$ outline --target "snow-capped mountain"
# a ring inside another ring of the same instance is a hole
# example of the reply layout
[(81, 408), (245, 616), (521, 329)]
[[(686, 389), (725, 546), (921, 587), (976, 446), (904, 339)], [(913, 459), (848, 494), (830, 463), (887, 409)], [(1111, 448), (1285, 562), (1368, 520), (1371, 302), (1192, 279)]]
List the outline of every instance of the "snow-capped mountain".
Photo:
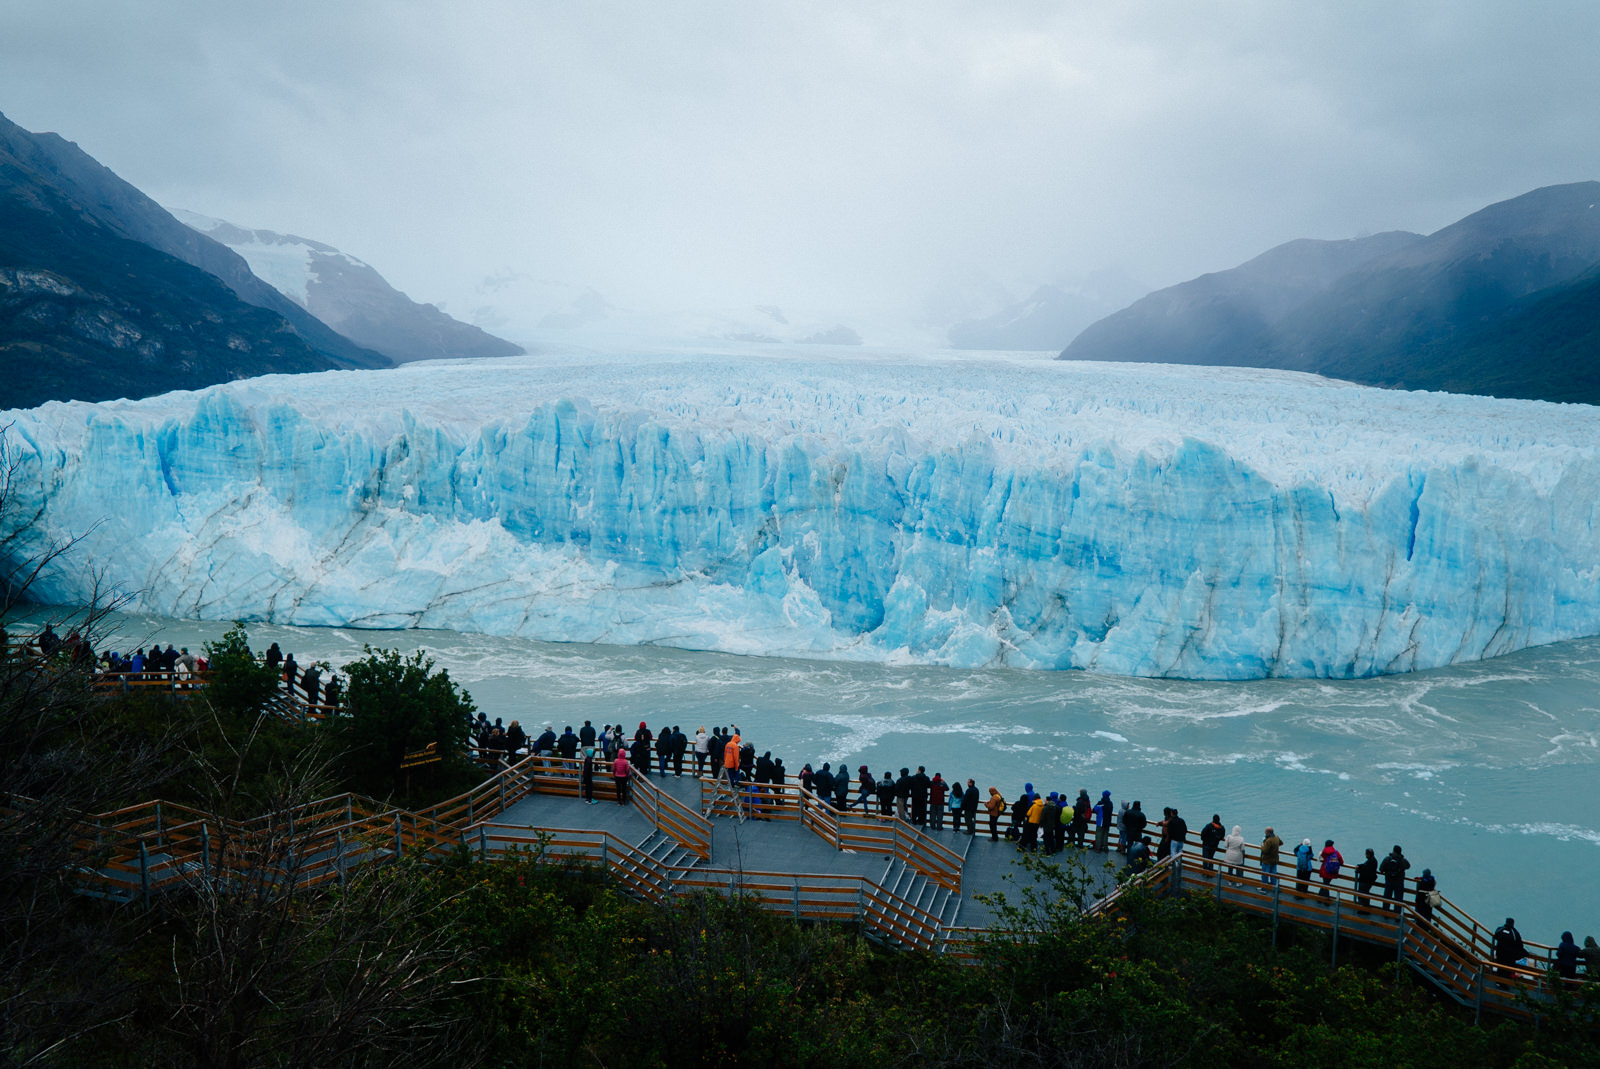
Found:
[(378, 351), (398, 362), (451, 357), (509, 356), (523, 352), (520, 347), (450, 317), (433, 305), (417, 303), (391, 286), (372, 266), (325, 243), (263, 229), (246, 229), (222, 220), (175, 208), (171, 213), (191, 228), (226, 245), (242, 256), (257, 276), (347, 338)]

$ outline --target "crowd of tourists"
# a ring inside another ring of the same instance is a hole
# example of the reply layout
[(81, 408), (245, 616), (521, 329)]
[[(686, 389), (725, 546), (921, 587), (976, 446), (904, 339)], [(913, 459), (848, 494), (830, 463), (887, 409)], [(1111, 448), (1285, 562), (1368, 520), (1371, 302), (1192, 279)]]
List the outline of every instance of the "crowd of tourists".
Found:
[[(803, 764), (791, 779), (819, 803), (842, 813), (854, 810), (897, 818), (920, 828), (975, 836), (981, 825), (993, 841), (1009, 840), (1020, 851), (1057, 855), (1068, 847), (1107, 854), (1114, 849), (1127, 869), (1139, 874), (1163, 859), (1199, 846), (1201, 871), (1278, 886), (1281, 878), (1294, 893), (1329, 897), (1348, 863), (1332, 838), (1318, 849), (1309, 837), (1290, 848), (1272, 826), (1265, 827), (1255, 862), (1257, 872), (1247, 877), (1246, 841), (1241, 824), (1225, 826), (1219, 813), (1195, 831), (1175, 807), (1164, 807), (1159, 818), (1146, 813), (1141, 800), (1114, 801), (1109, 789), (1093, 800), (1088, 792), (1040, 791), (1030, 782), (1009, 802), (998, 788), (909, 766), (874, 774), (868, 765), (826, 761)], [(568, 726), (558, 735), (551, 724), (531, 740), (515, 720), (507, 729), (479, 714), (472, 731), (482, 747), (513, 762), (524, 753), (581, 760), (580, 797), (593, 805), (596, 771), (612, 775), (618, 804), (628, 805), (633, 777), (640, 775), (685, 775), (686, 759), (692, 756), (692, 775), (726, 782), (732, 794), (756, 820), (775, 803), (762, 788), (787, 786), (792, 776), (781, 758), (757, 750), (735, 727), (698, 728), (691, 737), (678, 724), (653, 731), (643, 720), (630, 733), (620, 724)], [(1442, 900), (1432, 869), (1422, 867), (1406, 903), (1408, 874), (1414, 865), (1397, 843), (1381, 859), (1370, 846), (1349, 873), (1358, 910), (1400, 911), (1409, 906), (1416, 918), (1431, 923)], [(1561, 976), (1600, 979), (1600, 948), (1591, 935), (1580, 948), (1566, 931), (1551, 960)], [(1493, 941), (1496, 962), (1528, 966), (1529, 955), (1510, 918)]]
[[(843, 813), (858, 809), (936, 831), (977, 834), (980, 809), (991, 841), (1009, 840), (1021, 851), (1055, 855), (1068, 847), (1108, 854), (1113, 826), (1124, 866), (1136, 874), (1187, 849), (1192, 835), (1200, 850), (1202, 870), (1245, 878), (1246, 844), (1241, 824), (1226, 828), (1217, 813), (1194, 834), (1176, 807), (1164, 807), (1160, 819), (1152, 820), (1139, 799), (1115, 803), (1108, 789), (1092, 800), (1088, 792), (1038, 791), (1031, 782), (1009, 803), (994, 785), (982, 792), (974, 780), (927, 773), (925, 765), (873, 774), (868, 766), (824, 761), (819, 769), (807, 762), (792, 778), (819, 803)], [(757, 820), (774, 802), (763, 788), (787, 786), (791, 775), (782, 760), (744, 740), (737, 726), (698, 728), (691, 737), (677, 724), (654, 731), (643, 720), (630, 733), (620, 724), (568, 726), (559, 736), (549, 724), (532, 739), (515, 719), (508, 725), (479, 713), (468, 729), (481, 755), (511, 763), (528, 753), (580, 760), (580, 797), (593, 805), (596, 772), (611, 775), (618, 804), (629, 805), (634, 775), (682, 775), (691, 754), (694, 776), (724, 781)], [(1258, 853), (1259, 880), (1277, 887), (1281, 865), (1295, 892), (1326, 897), (1348, 863), (1331, 838), (1318, 850), (1308, 837), (1290, 849), (1272, 826), (1265, 827)], [(183, 677), (207, 671), (206, 658), (170, 646), (96, 655), (76, 629), (63, 639), (48, 623), (32, 644), (47, 658), (59, 652), (107, 672), (130, 675), (161, 671)], [(1358, 909), (1403, 910), (1407, 874), (1413, 866), (1398, 843), (1381, 860), (1370, 846), (1351, 872)], [(321, 679), (324, 663), (302, 669), (273, 642), (262, 660), (310, 704), (337, 705), (343, 693), (337, 676)], [(1565, 931), (1550, 961), (1562, 977), (1600, 980), (1600, 945), (1589, 935), (1582, 947)], [(1512, 917), (1492, 933), (1492, 958), (1502, 966), (1528, 965), (1529, 953)], [(1412, 910), (1423, 922), (1431, 922), (1442, 899), (1432, 870), (1424, 867), (1415, 881)], [(9, 636), (0, 629), (0, 651), (9, 651)]]
[[(138, 648), (129, 653), (108, 649), (96, 654), (89, 640), (75, 628), (63, 637), (57, 633), (50, 622), (24, 646), (47, 659), (63, 655), (77, 665), (92, 666), (102, 679), (136, 682), (142, 677), (156, 675), (168, 676), (180, 687), (190, 678), (204, 675), (211, 668), (205, 653), (191, 653), (187, 647), (176, 648), (170, 643), (163, 649), (159, 644)], [(337, 706), (342, 697), (342, 683), (324, 661), (301, 669), (292, 653), (285, 655), (274, 641), (262, 657), (263, 664), (275, 671), (291, 696), (301, 697), (310, 705)], [(10, 655), (10, 635), (0, 627), (0, 652)]]
[[(272, 642), (263, 656), (264, 665), (278, 672), (280, 677), (291, 695), (303, 696), (306, 703), (315, 706), (333, 707), (339, 704), (343, 696), (342, 685), (337, 675), (331, 674), (331, 667), (325, 662), (316, 662), (303, 669), (297, 664), (293, 653), (283, 654), (277, 642)], [(330, 671), (329, 678), (325, 682), (321, 676), (324, 670)]]

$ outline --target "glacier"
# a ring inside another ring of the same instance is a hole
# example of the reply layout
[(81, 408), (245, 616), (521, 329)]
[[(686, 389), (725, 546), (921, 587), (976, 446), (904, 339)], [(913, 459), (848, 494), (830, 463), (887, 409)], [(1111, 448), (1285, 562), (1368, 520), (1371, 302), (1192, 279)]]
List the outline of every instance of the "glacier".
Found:
[(189, 618), (371, 628), (434, 628), (541, 639), (974, 667), (1005, 666), (1180, 678), (1363, 677), (1470, 661), (1600, 631), (1600, 408), (1364, 388), (1303, 375), (1247, 369), (1054, 362), (1034, 354), (910, 354), (838, 349), (813, 352), (583, 352), (255, 379), (130, 402), (56, 403), (0, 416), (17, 464), (0, 535), (13, 561), (77, 539), (39, 575), (33, 597), (68, 604), (116, 590), (135, 611)]

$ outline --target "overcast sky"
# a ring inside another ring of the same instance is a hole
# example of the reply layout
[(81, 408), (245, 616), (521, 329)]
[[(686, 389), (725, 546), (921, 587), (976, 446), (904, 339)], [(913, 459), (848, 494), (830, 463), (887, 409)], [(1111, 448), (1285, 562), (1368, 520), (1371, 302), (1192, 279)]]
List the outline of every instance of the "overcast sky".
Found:
[(491, 272), (514, 271), (596, 288), (615, 302), (665, 306), (773, 303), (912, 311), (944, 280), (986, 274), (1016, 289), (1114, 266), (1155, 287), (1235, 264), (1292, 237), (1347, 237), (1391, 228), (1428, 232), (1488, 203), (1543, 185), (1600, 177), (1600, 3), (1127, 2), (726, 2), (304, 3), (5, 0), (0, 5), (0, 111), (26, 129), (58, 131), (162, 203), (325, 241), (366, 260), (418, 300), (448, 299)]

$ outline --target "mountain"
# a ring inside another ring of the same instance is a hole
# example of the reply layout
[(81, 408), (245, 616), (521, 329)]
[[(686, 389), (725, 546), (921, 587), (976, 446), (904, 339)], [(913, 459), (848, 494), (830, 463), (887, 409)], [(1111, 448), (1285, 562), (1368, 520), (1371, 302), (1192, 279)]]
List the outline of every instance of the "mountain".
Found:
[(1063, 351), (1063, 358), (1141, 362), (1260, 366), (1276, 346), (1275, 328), (1284, 317), (1358, 267), (1424, 239), (1408, 232), (1390, 232), (1359, 239), (1336, 241), (1301, 239), (1282, 244), (1232, 270), (1213, 273), (1149, 294), (1128, 307), (1086, 327)]
[[(1450, 352), (1457, 344), (1525, 309), (1522, 301), (1542, 292), (1551, 297), (1600, 261), (1600, 181), (1542, 188), (1485, 208), (1393, 254), (1362, 266), (1285, 318), (1274, 366), (1303, 370), (1375, 385), (1431, 388), (1444, 376), (1457, 382), (1461, 392), (1488, 392)], [(1417, 374), (1424, 366), (1432, 370), (1425, 379)]]
[(1600, 358), (1594, 339), (1600, 328), (1590, 274), (1600, 263), (1600, 182), (1549, 186), (1490, 206), (1428, 236), (1388, 234), (1350, 242), (1291, 242), (1241, 266), (1160, 291), (1089, 327), (1061, 353), (1064, 359), (1125, 360), (1255, 366), (1307, 371), (1371, 385), (1600, 403), (1600, 376), (1590, 369)]
[(0, 116), (0, 151), (36, 182), (48, 186), (113, 235), (139, 242), (176, 258), (218, 278), (243, 301), (281, 315), (311, 348), (322, 353), (338, 367), (390, 367), (388, 359), (347, 339), (255, 276), (242, 258), (224, 246), (182, 224), (157, 203), (85, 153), (75, 144), (52, 133), (32, 134)]
[(1058, 350), (1072, 341), (1083, 329), (1148, 289), (1119, 272), (1102, 271), (1074, 285), (1041, 285), (1025, 300), (1008, 304), (991, 315), (963, 320), (950, 327), (947, 336), (950, 347), (960, 349), (1037, 350)]
[(394, 288), (371, 266), (324, 243), (262, 229), (245, 229), (223, 220), (175, 209), (172, 214), (183, 223), (240, 254), (255, 275), (324, 323), (359, 345), (378, 351), (397, 363), (448, 357), (495, 357), (522, 354), (522, 348), (450, 317), (433, 305), (415, 302)]
[(1518, 302), (1507, 316), (1447, 344), (1433, 344), (1409, 364), (1406, 385), (1416, 388), (1461, 392), (1481, 392), (1494, 396), (1592, 404), (1600, 403), (1600, 266), (1596, 266), (1569, 285), (1548, 288)]
[(312, 346), (281, 314), (244, 301), (220, 279), (179, 258), (130, 238), (106, 222), (105, 204), (87, 206), (8, 148), (17, 142), (13, 131), (0, 132), (0, 215), (0, 348), (6, 372), (0, 379), (0, 409), (32, 407), (54, 399), (102, 400), (143, 396), (274, 372), (319, 371), (345, 365)]

